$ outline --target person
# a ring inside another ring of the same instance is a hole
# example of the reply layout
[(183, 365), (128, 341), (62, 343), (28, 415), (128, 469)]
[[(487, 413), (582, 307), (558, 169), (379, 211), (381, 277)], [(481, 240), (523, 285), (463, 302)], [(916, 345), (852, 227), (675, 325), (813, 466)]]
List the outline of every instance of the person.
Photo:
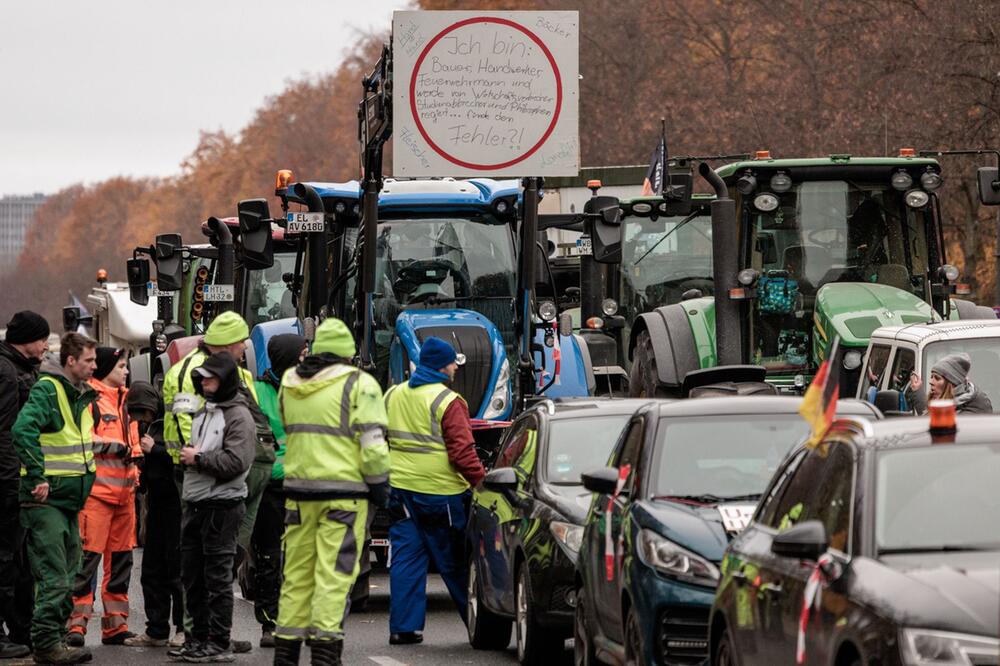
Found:
[(37, 378), (38, 367), (48, 350), (49, 325), (42, 315), (27, 310), (15, 313), (7, 324), (6, 339), (0, 343), (0, 624), (6, 623), (7, 634), (0, 630), (0, 659), (17, 658), (30, 654), (30, 621), (33, 605), (33, 584), (26, 556), (24, 531), (21, 526), (18, 496), (20, 464), (12, 442), (12, 428)]
[[(178, 485), (178, 493), (183, 480), (183, 471), (179, 464), (179, 451), (190, 442), (192, 417), (204, 402), (194, 390), (192, 372), (213, 354), (224, 351), (230, 354), (238, 365), (244, 357), (249, 331), (246, 321), (237, 313), (228, 310), (216, 316), (207, 329), (204, 338), (198, 346), (169, 369), (164, 377), (163, 398), (165, 409), (164, 438), (168, 452), (175, 466), (175, 481)], [(271, 474), (271, 465), (275, 456), (273, 435), (270, 431), (267, 419), (259, 409), (254, 392), (253, 378), (245, 368), (239, 367), (239, 391), (247, 397), (246, 403), (254, 419), (257, 435), (255, 453), (255, 464), (248, 475), (244, 517), (238, 535), (238, 556), (233, 565), (238, 565), (249, 544), (258, 505)], [(234, 641), (234, 649), (238, 652), (248, 652), (251, 648), (249, 641)], [(186, 637), (179, 633), (170, 641), (172, 647), (182, 646)], [(185, 618), (185, 626), (189, 626), (191, 618)]]
[(180, 569), (179, 527), (181, 519), (180, 497), (174, 479), (173, 464), (167, 452), (163, 439), (163, 412), (159, 392), (151, 384), (144, 382), (133, 382), (125, 399), (129, 418), (136, 423), (143, 455), (140, 488), (147, 498), (146, 537), (140, 578), (146, 616), (146, 629), (143, 634), (125, 639), (124, 644), (131, 647), (164, 647), (169, 645), (171, 622), (179, 635), (183, 635), (183, 602)]
[(421, 643), (426, 611), (426, 581), (429, 559), (433, 560), (464, 622), (467, 598), (467, 561), (456, 545), (462, 543), (471, 486), (477, 486), (486, 474), (475, 451), (468, 408), (463, 398), (443, 384), (453, 380), (458, 366), (456, 352), (446, 341), (429, 336), (421, 346), (418, 366), (407, 383), (393, 386), (386, 393), (386, 404), (389, 421), (389, 443), (392, 461), (390, 513), (393, 518), (390, 528), (392, 563), (390, 570), (390, 644)]
[(905, 392), (906, 400), (916, 414), (926, 414), (928, 399), (937, 399), (954, 400), (957, 412), (991, 414), (993, 410), (990, 398), (967, 379), (971, 368), (971, 359), (967, 354), (960, 352), (944, 356), (931, 367), (929, 395), (925, 395), (922, 390), (923, 382), (918, 373), (912, 373), (910, 383)]
[(72, 612), (69, 620), (67, 644), (78, 647), (84, 646), (88, 622), (93, 613), (97, 571), (103, 559), (102, 618), (102, 643), (106, 645), (121, 645), (136, 634), (129, 631), (127, 622), (129, 609), (128, 592), (131, 577), (132, 559), (136, 531), (135, 492), (139, 474), (135, 461), (141, 456), (137, 435), (128, 417), (125, 404), (128, 391), (125, 385), (128, 371), (122, 349), (99, 346), (96, 351), (96, 368), (89, 383), (99, 397), (92, 407), (94, 422), (94, 448), (97, 473), (93, 487), (80, 515), (80, 533), (83, 549), (83, 562), (75, 580)]
[(316, 330), (312, 354), (283, 376), (279, 397), (286, 438), (283, 487), (286, 495), (285, 560), (275, 639), (275, 666), (297, 665), (303, 640), (311, 640), (312, 664), (340, 666), (343, 647), (344, 621), (349, 608), (349, 594), (359, 572), (370, 500), (383, 507), (388, 499), (389, 451), (384, 437), (387, 421), (381, 388), (371, 375), (349, 364), (356, 348), (348, 327), (337, 318), (327, 318)]
[(276, 335), (268, 341), (267, 348), (270, 366), (261, 378), (254, 383), (261, 409), (268, 419), (277, 444), (276, 459), (272, 468), (271, 479), (265, 490), (259, 506), (251, 540), (251, 550), (253, 555), (252, 584), (255, 617), (262, 627), (260, 647), (274, 647), (274, 630), (276, 625), (281, 584), (281, 539), (284, 528), (284, 494), (282, 488), (284, 473), (285, 432), (279, 406), (278, 393), (284, 373), (303, 360), (308, 350), (305, 337), (292, 333)]
[(91, 406), (98, 396), (88, 382), (96, 366), (96, 342), (78, 333), (67, 333), (61, 338), (59, 362), (48, 356), (41, 366), (39, 377), (13, 427), (13, 443), (21, 464), (20, 521), (27, 534), (27, 550), (35, 585), (35, 605), (30, 624), (35, 663), (74, 664), (89, 661), (92, 654), (86, 649), (64, 644), (65, 630), (72, 607), (73, 580), (80, 566), (81, 550), (78, 515), (85, 503), (94, 482), (96, 469), (92, 445), (94, 423)]
[(181, 568), (186, 607), (191, 619), (192, 635), (179, 650), (168, 652), (171, 657), (194, 663), (233, 661), (235, 657), (230, 643), (234, 600), (233, 591), (233, 574), (238, 530), (246, 509), (244, 503), (247, 492), (246, 479), (253, 461), (256, 441), (254, 421), (245, 397), (239, 390), (240, 381), (236, 361), (226, 352), (216, 352), (193, 371), (194, 390), (206, 401), (193, 420), (191, 441), (180, 451), (180, 461), (185, 466), (182, 497), (184, 501), (181, 537)]

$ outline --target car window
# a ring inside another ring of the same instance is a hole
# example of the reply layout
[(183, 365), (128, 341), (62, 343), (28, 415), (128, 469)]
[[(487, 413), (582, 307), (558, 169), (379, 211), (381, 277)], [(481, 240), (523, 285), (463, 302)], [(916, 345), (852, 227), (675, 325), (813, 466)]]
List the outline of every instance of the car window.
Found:
[(494, 467), (514, 467), (522, 478), (529, 476), (534, 469), (536, 451), (538, 426), (536, 417), (532, 415), (524, 418), (514, 425), (507, 439), (506, 443), (502, 448)]
[(809, 449), (803, 459), (775, 499), (775, 507), (764, 524), (780, 531), (810, 518), (810, 513), (814, 506), (814, 495), (824, 476), (826, 462), (819, 449)]
[(581, 485), (581, 473), (586, 473), (604, 465), (615, 442), (627, 423), (630, 414), (553, 419), (548, 422), (546, 441), (546, 480), (557, 485)]
[(968, 377), (978, 391), (990, 398), (994, 411), (1000, 411), (1000, 346), (996, 337), (944, 340), (928, 344), (923, 353), (922, 370), (929, 377), (930, 369), (945, 356), (959, 352), (968, 354), (971, 360), (971, 368)]
[(777, 522), (774, 518), (779, 502), (795, 472), (807, 454), (807, 450), (799, 450), (792, 455), (784, 466), (777, 472), (777, 476), (772, 482), (766, 494), (761, 500), (758, 515), (758, 523), (773, 527)]
[(815, 508), (813, 518), (821, 521), (824, 525), (829, 542), (830, 548), (850, 554), (850, 536), (853, 492), (854, 484), (854, 457), (849, 443), (833, 441), (828, 444), (825, 476), (821, 486), (815, 489), (813, 496)]
[(877, 344), (873, 345), (869, 353), (868, 362), (862, 375), (862, 390), (861, 394), (862, 398), (869, 398), (868, 393), (871, 387), (880, 387), (880, 383), (887, 364), (891, 347), (887, 345)]
[[(910, 381), (910, 376), (915, 367), (915, 355), (912, 349), (902, 348), (898, 348), (893, 361), (891, 375), (888, 388), (897, 391), (904, 392)], [(927, 381), (925, 378), (925, 385)]]
[(621, 445), (614, 466), (619, 468), (630, 464), (631, 470), (623, 488), (623, 493), (630, 493), (635, 485), (637, 474), (637, 465), (641, 450), (644, 429), (642, 417), (636, 417), (632, 421)]

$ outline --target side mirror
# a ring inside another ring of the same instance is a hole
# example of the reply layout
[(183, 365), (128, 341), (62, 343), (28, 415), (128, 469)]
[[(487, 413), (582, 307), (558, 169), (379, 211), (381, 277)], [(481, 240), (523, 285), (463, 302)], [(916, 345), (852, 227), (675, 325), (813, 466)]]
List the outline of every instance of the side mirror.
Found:
[(980, 167), (977, 171), (977, 187), (981, 205), (1000, 205), (1000, 179), (998, 179), (998, 167)]
[(484, 487), (491, 491), (503, 493), (503, 492), (516, 491), (518, 486), (518, 478), (515, 470), (510, 467), (503, 467), (501, 468), (496, 468), (487, 473), (483, 481)]
[(182, 287), (183, 275), (182, 254), (181, 249), (182, 243), (180, 234), (161, 234), (155, 238), (155, 259), (157, 271), (157, 287), (163, 291), (179, 291)]
[(686, 216), (690, 214), (693, 208), (692, 203), (693, 184), (694, 180), (693, 170), (688, 162), (682, 165), (673, 165), (668, 168), (666, 187), (663, 195), (665, 205), (664, 216)]
[(560, 314), (558, 322), (558, 332), (561, 337), (569, 336), (573, 334), (573, 325), (571, 313), (565, 312)]
[(244, 267), (251, 270), (261, 270), (272, 267), (274, 263), (274, 254), (270, 214), (266, 198), (239, 201), (238, 206), (238, 213), (240, 232), (240, 240), (237, 250), (237, 255)]
[(584, 204), (584, 213), (599, 215), (588, 225), (591, 237), (591, 241), (594, 260), (600, 263), (621, 263), (621, 244), (622, 234), (621, 223), (622, 213), (617, 197), (607, 196), (594, 196)]
[(805, 560), (816, 561), (828, 548), (828, 540), (824, 526), (819, 520), (809, 520), (793, 526), (780, 533), (773, 539), (771, 549), (774, 554), (783, 557)]
[(149, 300), (149, 296), (148, 285), (150, 277), (149, 261), (145, 259), (134, 258), (126, 261), (126, 271), (130, 294), (130, 300), (139, 305), (144, 306), (148, 304)]
[(63, 328), (64, 332), (73, 332), (77, 330), (80, 325), (89, 326), (93, 324), (93, 318), (89, 316), (85, 317), (81, 317), (81, 309), (77, 306), (65, 306), (63, 309)]
[(613, 494), (617, 488), (618, 476), (619, 472), (617, 468), (607, 467), (588, 473), (581, 474), (581, 479), (585, 489), (594, 493), (603, 494)]

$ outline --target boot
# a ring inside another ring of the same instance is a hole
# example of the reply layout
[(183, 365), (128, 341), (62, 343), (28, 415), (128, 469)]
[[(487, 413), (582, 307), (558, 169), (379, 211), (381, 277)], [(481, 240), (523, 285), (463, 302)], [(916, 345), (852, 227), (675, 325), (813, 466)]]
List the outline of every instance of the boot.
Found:
[(33, 659), (36, 664), (43, 664), (63, 666), (85, 663), (91, 661), (92, 655), (90, 651), (84, 648), (70, 647), (60, 643), (46, 649), (39, 649), (34, 651)]
[(311, 662), (312, 666), (342, 666), (342, 662), (341, 658), (343, 646), (343, 639), (338, 640), (326, 640), (313, 642), (311, 646), (312, 661)]
[(274, 655), (273, 666), (297, 666), (298, 664), (303, 641), (274, 637)]

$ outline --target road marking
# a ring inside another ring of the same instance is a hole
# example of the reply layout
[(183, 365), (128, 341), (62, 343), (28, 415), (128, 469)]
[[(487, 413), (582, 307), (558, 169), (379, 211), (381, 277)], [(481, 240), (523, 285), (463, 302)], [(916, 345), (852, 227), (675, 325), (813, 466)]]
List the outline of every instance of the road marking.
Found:
[(369, 656), (370, 660), (382, 666), (407, 666), (407, 665), (390, 657), (384, 656)]

